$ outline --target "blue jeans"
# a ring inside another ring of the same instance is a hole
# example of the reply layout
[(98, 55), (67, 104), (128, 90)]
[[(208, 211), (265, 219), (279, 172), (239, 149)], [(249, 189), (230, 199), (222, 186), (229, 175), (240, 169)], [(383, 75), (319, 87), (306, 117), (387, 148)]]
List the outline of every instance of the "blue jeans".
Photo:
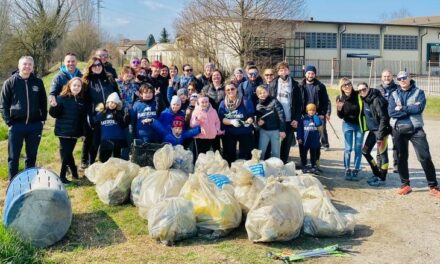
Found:
[(354, 149), (355, 155), (354, 162), (354, 166), (356, 170), (360, 170), (362, 155), (363, 133), (359, 125), (350, 123), (343, 121), (343, 130), (345, 142), (344, 159), (344, 165), (345, 169), (350, 169), (351, 153), (353, 149), (353, 139), (354, 141)]
[(14, 124), (9, 128), (8, 139), (8, 175), (10, 181), (15, 177), (18, 172), (20, 155), (23, 144), (24, 141), (25, 143), (26, 158), (25, 163), (25, 169), (29, 168), (34, 167), (36, 162), (38, 150), (41, 138), (43, 126), (42, 122), (38, 122), (40, 121), (26, 124), (24, 123), (18, 123)]
[(261, 159), (264, 159), (265, 155), (266, 150), (267, 152), (267, 147), (270, 141), (271, 151), (271, 157), (275, 157), (279, 158), (280, 156), (280, 139), (279, 130), (268, 130), (260, 129), (259, 132), (259, 148), (262, 152), (261, 153)]

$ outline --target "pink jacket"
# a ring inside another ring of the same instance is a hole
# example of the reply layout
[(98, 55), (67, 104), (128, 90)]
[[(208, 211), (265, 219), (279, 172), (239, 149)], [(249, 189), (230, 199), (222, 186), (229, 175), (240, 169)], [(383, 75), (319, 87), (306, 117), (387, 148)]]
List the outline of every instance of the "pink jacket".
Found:
[(199, 105), (196, 105), (191, 117), (190, 126), (193, 127), (199, 126), (205, 130), (205, 134), (200, 133), (200, 134), (194, 138), (207, 139), (214, 139), (217, 135), (223, 133), (220, 129), (220, 121), (216, 110), (210, 105), (208, 111), (202, 110)]

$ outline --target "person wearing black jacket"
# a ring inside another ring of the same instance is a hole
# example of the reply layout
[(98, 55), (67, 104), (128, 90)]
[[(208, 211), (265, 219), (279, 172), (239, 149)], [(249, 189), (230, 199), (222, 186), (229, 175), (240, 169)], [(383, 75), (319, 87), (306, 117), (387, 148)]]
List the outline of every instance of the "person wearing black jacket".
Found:
[(152, 85), (155, 90), (159, 88), (160, 93), (161, 95), (160, 99), (162, 100), (161, 104), (165, 105), (165, 107), (169, 107), (170, 104), (168, 100), (167, 101), (168, 80), (164, 78), (160, 75), (160, 72), (163, 66), (163, 64), (159, 61), (154, 61), (151, 65), (151, 73), (149, 77), (147, 78), (146, 82)]
[(297, 82), (291, 77), (288, 63), (284, 62), (281, 62), (277, 64), (276, 68), (278, 72), (278, 77), (271, 82), (268, 87), (270, 96), (277, 99), (281, 104), (283, 108), (285, 116), (285, 120), (286, 136), (281, 143), (280, 152), (280, 159), (285, 163), (287, 163), (291, 146), (296, 144), (294, 131), (297, 127), (301, 117), (303, 109), (301, 92)]
[(116, 71), (108, 60), (109, 58), (109, 54), (107, 49), (99, 49), (95, 52), (95, 56), (101, 59), (102, 62), (104, 67), (105, 72), (106, 72), (112, 75), (113, 79), (117, 80), (117, 75)]
[(49, 114), (56, 119), (54, 131), (60, 142), (61, 170), (59, 175), (62, 182), (66, 184), (71, 182), (66, 178), (67, 168), (70, 168), (73, 179), (78, 179), (78, 173), (73, 154), (73, 151), (79, 137), (83, 136), (87, 111), (84, 99), (84, 88), (82, 80), (78, 77), (74, 77), (64, 87), (59, 96), (56, 97), (56, 105), (49, 108)]
[[(370, 89), (366, 83), (364, 82), (358, 84), (358, 91), (361, 98), (364, 103), (363, 106), (363, 112), (365, 116), (368, 130), (369, 131), (362, 149), (362, 153), (368, 162), (373, 172), (374, 176), (367, 180), (367, 183), (371, 186), (379, 186), (383, 185), (386, 178), (388, 167), (388, 154), (387, 150), (388, 146), (388, 136), (391, 132), (391, 128), (389, 124), (388, 103), (378, 89)], [(375, 162), (371, 154), (372, 149), (377, 143), (377, 152), (380, 156), (380, 162)]]
[(47, 117), (47, 100), (45, 88), (42, 80), (36, 77), (33, 73), (34, 59), (29, 56), (24, 56), (19, 59), (18, 65), (19, 71), (13, 75), (4, 82), (0, 97), (0, 111), (5, 122), (9, 126), (8, 139), (8, 177), (10, 181), (18, 174), (20, 153), (23, 145), (24, 140), (26, 144), (26, 152), (25, 169), (30, 168), (35, 166), (39, 146), (42, 133), (43, 125)]

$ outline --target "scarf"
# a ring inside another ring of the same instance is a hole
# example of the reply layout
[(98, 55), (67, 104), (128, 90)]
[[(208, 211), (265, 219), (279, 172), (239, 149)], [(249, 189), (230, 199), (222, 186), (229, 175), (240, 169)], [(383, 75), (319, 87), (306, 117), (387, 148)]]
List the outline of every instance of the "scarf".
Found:
[(225, 106), (228, 111), (233, 111), (237, 109), (241, 103), (242, 101), (242, 96), (241, 94), (237, 94), (237, 96), (235, 100), (231, 100), (228, 95), (226, 95), (224, 101), (225, 99)]

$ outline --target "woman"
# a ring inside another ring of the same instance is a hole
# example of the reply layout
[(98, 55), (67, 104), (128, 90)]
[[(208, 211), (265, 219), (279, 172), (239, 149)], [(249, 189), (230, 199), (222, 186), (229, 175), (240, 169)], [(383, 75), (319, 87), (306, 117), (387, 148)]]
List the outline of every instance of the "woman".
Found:
[(230, 164), (236, 160), (236, 153), (237, 143), (239, 143), (239, 154), (238, 158), (247, 160), (251, 158), (251, 152), (253, 141), (253, 125), (252, 127), (254, 112), (254, 108), (251, 101), (249, 101), (240, 94), (234, 84), (230, 83), (225, 86), (226, 95), (223, 101), (221, 102), (218, 110), (219, 118), (222, 123), (222, 130), (226, 131), (222, 138), (223, 146), (223, 156), (228, 162)]
[[(218, 110), (220, 102), (225, 98), (225, 90), (223, 82), (224, 82), (223, 76), (221, 72), (217, 69), (215, 70), (214, 70), (210, 78), (209, 83), (208, 85), (207, 85), (202, 89), (203, 93), (209, 97), (210, 103), (214, 109)], [(238, 86), (233, 85), (236, 87)]]
[(169, 68), (169, 75), (171, 80), (172, 78), (173, 82), (173, 86), (175, 86), (180, 80), (180, 76), (178, 74), (178, 67), (176, 65), (172, 64)]
[(148, 58), (146, 57), (142, 57), (140, 65), (140, 67), (145, 69), (148, 75), (149, 74), (151, 73), (150, 65), (150, 62)]
[(140, 67), (141, 61), (140, 62), (139, 58), (135, 57), (130, 60), (130, 67), (135, 71), (136, 75), (137, 73), (141, 66)]
[(112, 76), (106, 73), (103, 67), (103, 64), (99, 57), (92, 57), (89, 61), (87, 65), (86, 71), (83, 77), (83, 82), (86, 87), (86, 98), (88, 101), (89, 116), (88, 118), (89, 126), (86, 132), (82, 153), (82, 167), (84, 168), (94, 163), (96, 158), (100, 140), (100, 125), (94, 125), (94, 118), (96, 115), (95, 107), (101, 103), (105, 104), (106, 100), (111, 93), (117, 92), (120, 97), (118, 87)]
[(234, 70), (234, 74), (231, 79), (231, 82), (237, 87), (243, 82), (247, 80), (244, 77), (244, 70), (241, 68), (237, 68)]
[(268, 68), (264, 70), (264, 84), (269, 85), (275, 78), (275, 73), (273, 69)]
[[(343, 119), (343, 130), (345, 141), (344, 159), (345, 175), (345, 179), (351, 181), (358, 181), (358, 174), (360, 169), (362, 154), (363, 133), (366, 129), (365, 117), (362, 110), (363, 104), (358, 92), (359, 91), (354, 91), (351, 81), (345, 77), (340, 80), (339, 85), (341, 95), (336, 98), (337, 114), (339, 118)], [(353, 139), (354, 141), (354, 150), (355, 154), (354, 163), (354, 170), (350, 170), (350, 164), (351, 154), (353, 147)]]

